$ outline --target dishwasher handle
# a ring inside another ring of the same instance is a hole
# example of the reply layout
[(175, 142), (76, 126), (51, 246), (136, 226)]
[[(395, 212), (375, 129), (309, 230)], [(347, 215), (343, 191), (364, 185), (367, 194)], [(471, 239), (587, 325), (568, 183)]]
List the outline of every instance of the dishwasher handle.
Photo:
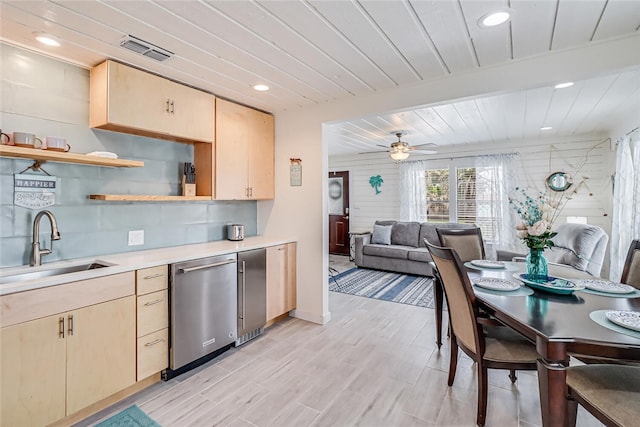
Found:
[(185, 273), (187, 273), (204, 269), (213, 268), (222, 266), (235, 263), (238, 262), (234, 259), (230, 259), (228, 260), (227, 260), (215, 263), (198, 266), (186, 268), (179, 268), (180, 272)]

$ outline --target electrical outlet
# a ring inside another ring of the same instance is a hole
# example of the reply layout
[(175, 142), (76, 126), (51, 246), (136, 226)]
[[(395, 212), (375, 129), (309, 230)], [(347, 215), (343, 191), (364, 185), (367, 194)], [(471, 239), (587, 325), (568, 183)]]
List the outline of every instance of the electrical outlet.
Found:
[(128, 232), (128, 246), (144, 245), (144, 230), (133, 230)]

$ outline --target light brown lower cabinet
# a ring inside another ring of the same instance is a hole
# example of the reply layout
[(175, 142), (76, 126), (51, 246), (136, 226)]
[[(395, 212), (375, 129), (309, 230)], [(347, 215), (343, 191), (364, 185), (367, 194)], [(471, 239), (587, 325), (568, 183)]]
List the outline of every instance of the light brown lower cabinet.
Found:
[(296, 308), (296, 254), (297, 246), (295, 242), (267, 248), (267, 322)]
[(37, 426), (49, 424), (134, 384), (136, 379), (135, 316), (135, 296), (130, 296), (35, 320), (17, 324), (0, 329), (1, 360), (0, 365), (0, 426)]

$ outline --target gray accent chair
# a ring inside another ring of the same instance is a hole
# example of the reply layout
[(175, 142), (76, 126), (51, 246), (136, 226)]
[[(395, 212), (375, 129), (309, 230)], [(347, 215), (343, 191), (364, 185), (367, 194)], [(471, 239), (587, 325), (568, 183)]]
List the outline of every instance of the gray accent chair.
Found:
[[(607, 247), (609, 237), (603, 229), (597, 226), (593, 225), (570, 223), (559, 224), (556, 230), (558, 234), (552, 239), (555, 246), (545, 250), (544, 254), (548, 261), (552, 263), (568, 265), (578, 270), (586, 272), (599, 278)], [(525, 257), (527, 253), (519, 253), (510, 251), (498, 250), (496, 258), (500, 261), (510, 261), (515, 257)]]
[(375, 225), (389, 225), (393, 226), (391, 234), (391, 245), (371, 244), (371, 234), (359, 235), (355, 237), (355, 263), (357, 267), (397, 272), (401, 273), (433, 277), (432, 258), (425, 244), (424, 239), (436, 245), (440, 243), (436, 228), (463, 229), (475, 228), (475, 224), (443, 223), (429, 223), (386, 221), (376, 221)]

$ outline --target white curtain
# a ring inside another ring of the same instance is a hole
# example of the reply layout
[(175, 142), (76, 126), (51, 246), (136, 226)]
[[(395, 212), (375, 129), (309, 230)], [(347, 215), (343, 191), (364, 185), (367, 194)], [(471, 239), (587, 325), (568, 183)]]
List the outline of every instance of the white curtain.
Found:
[(491, 155), (478, 156), (475, 161), (476, 171), (476, 205), (478, 224), (482, 229), (485, 240), (485, 249), (487, 258), (495, 260), (496, 249), (515, 251), (522, 250), (517, 237), (515, 228), (516, 222), (515, 214), (509, 204), (509, 195), (518, 185), (519, 158), (517, 154), (497, 154)]
[(616, 281), (620, 279), (627, 253), (632, 240), (640, 238), (640, 130), (636, 130), (617, 141), (616, 168), (614, 178), (613, 214), (612, 222), (610, 279)]
[(406, 221), (427, 222), (426, 176), (425, 172), (427, 168), (424, 162), (418, 161), (401, 162), (399, 168), (400, 184), (399, 188), (400, 192), (399, 196), (400, 202), (400, 221)]

